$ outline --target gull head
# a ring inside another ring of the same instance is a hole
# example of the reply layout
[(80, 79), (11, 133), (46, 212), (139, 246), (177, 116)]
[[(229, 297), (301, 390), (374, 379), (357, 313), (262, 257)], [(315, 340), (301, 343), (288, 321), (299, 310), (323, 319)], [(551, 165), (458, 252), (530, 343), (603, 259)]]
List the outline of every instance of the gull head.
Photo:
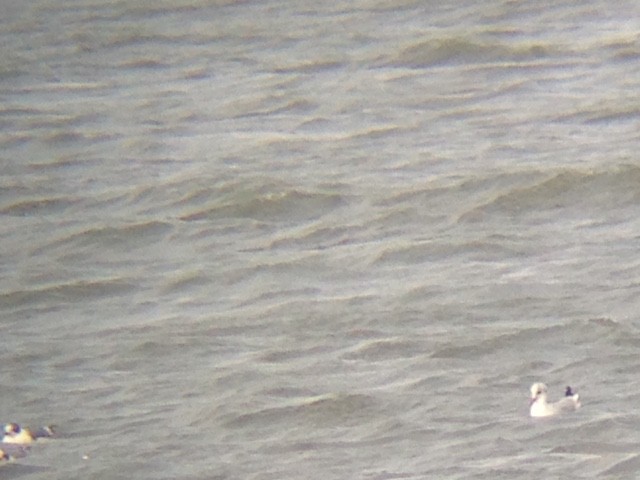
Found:
[(532, 385), (530, 389), (531, 393), (530, 404), (534, 403), (541, 398), (546, 400), (547, 392), (547, 386), (543, 383), (537, 382)]
[(20, 433), (21, 431), (21, 427), (16, 423), (8, 423), (4, 425), (4, 431), (5, 435), (16, 435)]

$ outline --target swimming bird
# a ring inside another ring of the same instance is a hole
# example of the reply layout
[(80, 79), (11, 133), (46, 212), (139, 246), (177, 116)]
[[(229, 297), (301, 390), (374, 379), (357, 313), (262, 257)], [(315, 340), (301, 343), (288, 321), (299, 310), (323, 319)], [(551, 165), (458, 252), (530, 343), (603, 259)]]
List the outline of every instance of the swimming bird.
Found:
[(53, 426), (51, 426), (45, 425), (38, 428), (33, 434), (34, 435), (36, 439), (43, 438), (48, 438), (52, 437), (56, 435), (56, 433)]
[(24, 445), (31, 444), (35, 439), (35, 437), (28, 428), (23, 428), (16, 423), (11, 422), (4, 425), (4, 436), (2, 440), (3, 443), (18, 444)]
[(54, 431), (52, 427), (48, 426), (41, 427), (34, 432), (25, 427), (21, 427), (19, 424), (11, 422), (4, 425), (3, 432), (4, 430), (4, 435), (2, 442), (10, 444), (15, 444), (26, 445), (30, 444), (38, 438), (50, 437), (54, 435)]
[(9, 443), (0, 443), (0, 460), (9, 460), (26, 456), (28, 448), (22, 445), (13, 444)]
[(573, 411), (581, 407), (578, 394), (574, 394), (570, 386), (566, 388), (565, 397), (558, 401), (553, 403), (548, 403), (547, 398), (547, 386), (543, 383), (538, 382), (531, 385), (530, 415), (533, 417), (545, 417)]

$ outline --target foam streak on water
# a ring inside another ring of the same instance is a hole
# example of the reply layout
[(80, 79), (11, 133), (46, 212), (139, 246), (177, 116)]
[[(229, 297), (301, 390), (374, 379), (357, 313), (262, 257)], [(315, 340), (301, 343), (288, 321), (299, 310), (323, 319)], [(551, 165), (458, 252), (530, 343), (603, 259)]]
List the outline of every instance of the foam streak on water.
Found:
[[(0, 470), (0, 478), (90, 478), (345, 479), (539, 477), (621, 478), (637, 470), (637, 381), (640, 170), (638, 160), (640, 45), (634, 20), (640, 13), (635, 2), (558, 5), (554, 3), (361, 1), (344, 4), (269, 1), (77, 2), (72, 5), (31, 0), (2, 6), (0, 69), (0, 339), (0, 421), (58, 425), (61, 436)], [(528, 387), (534, 381), (545, 381), (556, 399), (568, 383), (581, 395), (583, 409), (558, 421), (534, 422), (527, 415)]]

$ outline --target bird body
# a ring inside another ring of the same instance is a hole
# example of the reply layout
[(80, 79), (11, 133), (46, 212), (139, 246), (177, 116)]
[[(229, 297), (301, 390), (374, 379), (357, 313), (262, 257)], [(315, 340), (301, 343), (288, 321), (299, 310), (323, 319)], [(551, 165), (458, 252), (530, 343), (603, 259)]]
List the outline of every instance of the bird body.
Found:
[(29, 428), (23, 427), (16, 423), (11, 422), (4, 425), (3, 430), (4, 435), (1, 441), (6, 444), (10, 444), (29, 445), (39, 438), (50, 437), (54, 436), (54, 431), (52, 427), (46, 426), (41, 427), (34, 431), (30, 430)]
[(4, 426), (4, 436), (2, 442), (11, 444), (15, 444), (26, 445), (31, 444), (35, 440), (34, 436), (28, 428), (24, 428), (16, 423), (9, 423)]
[(533, 417), (545, 417), (574, 411), (582, 406), (581, 405), (578, 394), (574, 394), (570, 387), (568, 387), (563, 398), (557, 402), (549, 403), (547, 399), (547, 385), (538, 382), (531, 385), (530, 415)]

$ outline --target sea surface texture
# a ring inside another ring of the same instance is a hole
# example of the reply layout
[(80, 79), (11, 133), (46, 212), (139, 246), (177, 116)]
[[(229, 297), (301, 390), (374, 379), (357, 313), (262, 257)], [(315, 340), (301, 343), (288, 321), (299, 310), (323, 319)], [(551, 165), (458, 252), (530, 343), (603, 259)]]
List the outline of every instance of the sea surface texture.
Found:
[[(260, 480), (634, 478), (640, 466), (640, 64), (640, 2), (592, 0), (582, 2), (363, 0), (339, 2), (261, 0), (69, 1), (2, 1), (0, 32), (0, 422), (57, 425), (59, 438), (35, 444), (27, 457), (0, 467), (0, 479), (47, 480), (60, 478)], [(559, 398), (568, 384), (581, 395), (583, 409), (556, 419), (531, 419), (528, 414), (529, 387), (535, 380), (548, 383), (551, 399)]]

